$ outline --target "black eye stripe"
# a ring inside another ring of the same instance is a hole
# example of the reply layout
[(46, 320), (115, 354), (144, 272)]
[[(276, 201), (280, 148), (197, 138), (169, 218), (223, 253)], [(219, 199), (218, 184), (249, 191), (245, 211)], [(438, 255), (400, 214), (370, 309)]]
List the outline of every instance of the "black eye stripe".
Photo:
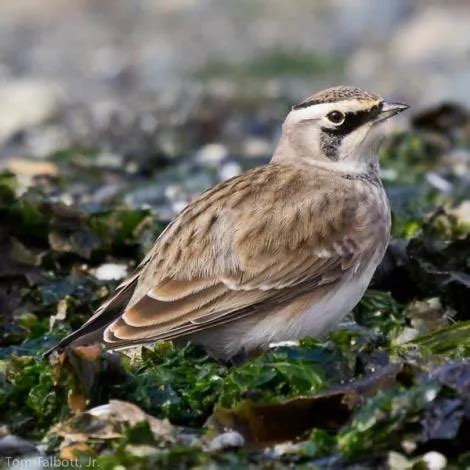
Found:
[(320, 147), (323, 152), (330, 160), (337, 161), (339, 157), (338, 150), (344, 137), (365, 123), (374, 119), (380, 114), (383, 105), (381, 103), (367, 110), (347, 113), (345, 113), (345, 119), (341, 124), (333, 127), (323, 127), (322, 130), (323, 131), (320, 137)]
[(381, 103), (367, 110), (363, 110), (354, 112), (345, 113), (345, 118), (342, 124), (337, 126), (333, 128), (327, 127), (323, 127), (322, 129), (325, 133), (333, 135), (344, 136), (355, 130), (363, 124), (372, 120), (376, 118), (380, 113), (383, 105)]

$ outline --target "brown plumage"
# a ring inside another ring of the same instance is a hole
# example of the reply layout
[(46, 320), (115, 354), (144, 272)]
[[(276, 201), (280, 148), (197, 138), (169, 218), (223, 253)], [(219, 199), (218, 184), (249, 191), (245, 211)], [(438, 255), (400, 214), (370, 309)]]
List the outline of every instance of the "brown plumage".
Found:
[[(68, 344), (82, 344), (97, 340), (114, 349), (165, 339), (195, 342), (204, 346), (215, 355), (227, 358), (244, 349), (248, 351), (267, 347), (270, 342), (322, 333), (349, 311), (360, 298), (385, 250), (389, 238), (390, 218), (387, 200), (378, 176), (374, 157), (364, 167), (359, 159), (357, 172), (348, 162), (325, 162), (326, 158), (313, 149), (310, 160), (295, 157), (295, 152), (286, 140), (306, 120), (299, 118), (285, 128), (277, 154), (270, 164), (247, 172), (210, 189), (190, 203), (160, 236), (133, 276), (119, 286), (116, 292), (83, 327), (60, 343), (59, 349)], [(357, 99), (357, 88), (347, 93), (343, 90), (324, 93), (323, 102), (344, 107), (350, 98)], [(362, 101), (368, 106), (380, 98), (365, 92)]]

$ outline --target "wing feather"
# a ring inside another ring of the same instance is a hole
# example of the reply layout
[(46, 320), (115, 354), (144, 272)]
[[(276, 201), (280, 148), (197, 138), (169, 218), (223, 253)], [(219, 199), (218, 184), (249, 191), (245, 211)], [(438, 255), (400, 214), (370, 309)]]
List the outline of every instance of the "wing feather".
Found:
[[(187, 207), (163, 232), (141, 264), (139, 272), (118, 291), (87, 323), (87, 329), (102, 316), (107, 319), (101, 331), (105, 344), (116, 349), (159, 339), (172, 339), (261, 312), (283, 303), (290, 302), (300, 295), (318, 287), (338, 281), (348, 270), (357, 271), (363, 257), (375, 249), (376, 241), (372, 236), (379, 209), (376, 203), (376, 194), (362, 182), (346, 179), (325, 170), (310, 168), (306, 170), (296, 166), (271, 163), (223, 183), (204, 193)], [(113, 316), (108, 311), (110, 306), (126, 305)]]
[[(360, 259), (371, 246), (368, 242), (371, 221), (374, 217), (373, 197), (367, 198), (353, 183), (345, 190), (345, 180), (335, 182), (342, 187), (335, 190), (331, 175), (326, 182), (319, 173), (313, 186), (310, 198), (305, 198), (305, 191), (299, 191), (303, 197), (295, 198), (288, 187), (278, 189), (290, 192), (290, 197), (275, 196), (266, 186), (261, 190), (255, 186), (235, 184), (231, 188), (234, 198), (230, 198), (230, 185), (215, 188), (182, 215), (157, 243), (147, 265), (135, 294), (122, 316), (107, 328), (106, 340), (111, 344), (148, 339), (170, 339), (191, 333), (262, 310), (268, 306), (291, 300), (300, 294), (304, 285), (308, 285), (310, 289), (337, 281), (348, 270), (358, 268)], [(305, 188), (313, 185), (298, 171), (288, 179), (291, 185)], [(283, 174), (275, 172), (269, 176), (274, 189), (278, 180), (285, 179)], [(158, 278), (170, 272), (173, 277), (169, 279)], [(364, 211), (363, 203), (372, 207)], [(223, 199), (218, 192), (226, 195)]]

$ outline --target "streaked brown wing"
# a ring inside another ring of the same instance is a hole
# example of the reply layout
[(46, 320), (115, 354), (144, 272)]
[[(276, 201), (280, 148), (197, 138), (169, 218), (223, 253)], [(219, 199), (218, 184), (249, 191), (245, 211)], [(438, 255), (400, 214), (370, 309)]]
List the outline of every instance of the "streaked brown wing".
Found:
[(157, 241), (154, 248), (144, 261), (137, 285), (127, 307), (122, 314), (105, 329), (104, 340), (111, 348), (160, 339), (169, 339), (195, 332), (263, 310), (276, 303), (288, 301), (312, 288), (339, 280), (346, 270), (357, 269), (363, 256), (374, 248), (375, 241), (371, 234), (378, 215), (375, 199), (363, 182), (347, 180), (318, 170), (302, 171), (291, 167), (271, 164), (217, 186), (192, 203), (168, 228)]

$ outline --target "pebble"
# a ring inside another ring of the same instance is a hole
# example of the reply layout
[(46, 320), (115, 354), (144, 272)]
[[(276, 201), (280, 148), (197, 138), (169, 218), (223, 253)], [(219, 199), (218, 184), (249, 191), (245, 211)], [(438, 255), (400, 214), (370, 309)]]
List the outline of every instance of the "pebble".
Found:
[(461, 202), (460, 205), (453, 209), (449, 211), (451, 214), (455, 216), (460, 223), (470, 225), (470, 200), (466, 200)]
[(441, 176), (434, 172), (430, 172), (426, 174), (426, 178), (429, 184), (435, 188), (439, 191), (443, 193), (450, 193), (452, 190), (452, 184), (450, 183), (445, 179)]
[(208, 447), (208, 451), (217, 451), (229, 448), (235, 448), (244, 446), (245, 440), (243, 436), (239, 433), (235, 431), (229, 431), (215, 437), (210, 443)]
[(221, 180), (226, 180), (239, 175), (242, 171), (241, 167), (238, 163), (234, 162), (228, 162), (221, 167), (219, 171), (219, 176)]
[(36, 161), (28, 159), (20, 158), (14, 158), (6, 164), (6, 168), (18, 176), (22, 176), (31, 178), (37, 176), (57, 176), (59, 172), (58, 168), (54, 163), (45, 161)]
[(431, 470), (442, 470), (447, 468), (447, 460), (445, 456), (438, 452), (432, 451), (425, 454), (422, 458), (422, 460), (427, 466)]
[(41, 454), (35, 444), (32, 442), (15, 435), (7, 435), (0, 438), (0, 455), (5, 456), (10, 456), (14, 457), (23, 456), (28, 456), (30, 457)]
[(242, 155), (251, 158), (262, 158), (267, 156), (271, 156), (274, 150), (272, 142), (271, 142), (266, 139), (259, 138), (251, 137), (244, 140), (242, 147)]
[(98, 267), (95, 272), (95, 277), (100, 280), (118, 280), (122, 279), (127, 276), (127, 272), (128, 272), (126, 264), (107, 263)]
[(58, 109), (59, 103), (56, 89), (52, 85), (31, 80), (24, 80), (3, 84), (0, 88), (0, 103), (2, 104), (0, 108), (0, 143), (16, 132), (28, 127), (36, 125), (44, 121), (53, 115)]
[(217, 165), (221, 163), (227, 156), (228, 152), (227, 148), (223, 145), (219, 143), (212, 143), (206, 145), (200, 149), (196, 154), (196, 160), (202, 164), (211, 165)]

